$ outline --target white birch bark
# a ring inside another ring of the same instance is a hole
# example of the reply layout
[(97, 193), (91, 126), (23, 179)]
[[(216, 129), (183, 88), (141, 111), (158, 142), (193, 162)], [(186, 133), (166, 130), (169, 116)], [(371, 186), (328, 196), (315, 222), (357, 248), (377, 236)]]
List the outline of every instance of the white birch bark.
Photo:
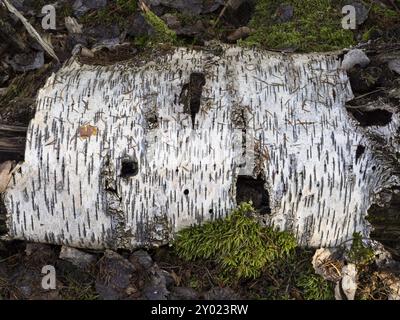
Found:
[[(335, 246), (351, 238), (354, 231), (369, 235), (370, 228), (364, 217), (380, 190), (399, 184), (399, 176), (393, 172), (396, 164), (391, 155), (400, 148), (391, 138), (399, 127), (399, 116), (395, 113), (389, 126), (361, 128), (345, 109), (345, 102), (353, 98), (346, 73), (340, 69), (340, 60), (334, 55), (285, 55), (233, 47), (225, 47), (221, 56), (209, 52), (180, 49), (141, 65), (126, 63), (106, 67), (82, 65), (73, 60), (50, 78), (38, 95), (36, 116), (29, 126), (24, 165), (14, 176), (5, 196), (10, 237), (87, 248), (130, 248), (167, 243), (180, 228), (204, 221), (226, 216), (236, 204), (235, 187), (242, 159), (242, 140), (240, 123), (245, 123), (247, 135), (252, 134), (254, 143), (263, 156), (256, 153), (256, 174), (261, 172), (264, 176), (270, 200), (272, 214), (262, 217), (266, 222), (294, 232), (301, 244), (307, 246)], [(202, 92), (201, 107), (193, 131), (190, 115), (186, 114), (179, 97), (192, 72), (202, 72), (207, 80)], [(138, 173), (131, 177), (121, 177), (122, 164), (128, 161), (138, 162)], [(356, 151), (360, 144), (366, 150), (356, 158)]]

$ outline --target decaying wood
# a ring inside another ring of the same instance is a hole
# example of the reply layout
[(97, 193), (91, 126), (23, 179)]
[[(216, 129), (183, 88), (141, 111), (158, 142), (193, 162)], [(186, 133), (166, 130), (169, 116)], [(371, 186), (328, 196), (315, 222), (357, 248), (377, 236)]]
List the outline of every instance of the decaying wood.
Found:
[[(346, 73), (340, 67), (340, 60), (335, 55), (285, 55), (233, 47), (224, 47), (220, 55), (211, 52), (179, 49), (140, 66), (127, 63), (104, 67), (84, 65), (72, 60), (49, 79), (39, 94), (36, 115), (28, 130), (25, 163), (15, 174), (5, 195), (10, 237), (87, 248), (129, 248), (166, 243), (177, 230), (195, 223), (226, 216), (236, 204), (235, 194), (236, 184), (243, 162), (243, 135), (257, 146), (254, 174), (262, 174), (272, 213), (263, 216), (265, 222), (294, 232), (301, 244), (309, 246), (336, 246), (351, 238), (354, 231), (369, 235), (370, 227), (365, 217), (380, 191), (400, 184), (396, 161), (392, 155), (400, 147), (394, 138), (399, 127), (399, 116), (395, 112), (389, 125), (378, 127), (361, 127), (345, 108), (345, 102), (353, 98)], [(205, 75), (205, 84), (201, 88), (200, 111), (193, 117), (187, 113), (181, 95), (194, 73)]]

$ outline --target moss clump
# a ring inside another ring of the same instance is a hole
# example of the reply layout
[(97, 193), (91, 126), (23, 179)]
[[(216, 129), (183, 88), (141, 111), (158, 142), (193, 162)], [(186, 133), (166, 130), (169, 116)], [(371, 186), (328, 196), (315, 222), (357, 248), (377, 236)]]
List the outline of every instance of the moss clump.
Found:
[(297, 280), (297, 285), (302, 291), (302, 295), (305, 300), (330, 300), (334, 299), (333, 290), (332, 285), (322, 277), (318, 275), (314, 274), (307, 274), (300, 276)]
[(254, 211), (251, 203), (242, 203), (225, 219), (212, 222), (208, 222), (202, 225), (189, 228), (178, 233), (177, 238), (174, 243), (174, 248), (178, 256), (188, 261), (193, 261), (199, 259), (211, 259), (216, 261), (222, 272), (223, 276), (226, 280), (253, 278), (257, 278), (265, 268), (273, 268), (276, 263), (292, 254), (296, 246), (296, 241), (294, 237), (287, 232), (281, 232), (269, 227), (265, 227), (259, 224), (251, 215)]
[(276, 0), (258, 0), (257, 3), (254, 16), (250, 22), (249, 26), (255, 30), (254, 34), (242, 43), (249, 45), (255, 45), (275, 49), (280, 49), (291, 48), (302, 52), (311, 51), (326, 51), (339, 49), (354, 44), (354, 37), (352, 31), (343, 29), (341, 25), (342, 17), (340, 6), (334, 5), (335, 1), (327, 0), (310, 0), (306, 1), (298, 0), (289, 0), (285, 3), (292, 5), (294, 10), (294, 16), (290, 21), (281, 23), (277, 22), (274, 15), (282, 1)]
[(365, 266), (373, 262), (373, 261), (375, 257), (373, 249), (363, 243), (361, 234), (359, 233), (354, 233), (353, 236), (353, 241), (351, 247), (348, 251), (347, 253), (347, 257), (348, 261), (357, 265), (358, 266)]
[(173, 30), (169, 29), (165, 22), (150, 10), (146, 10), (144, 14), (144, 16), (147, 21), (154, 29), (156, 34), (155, 38), (156, 42), (171, 43), (175, 43), (177, 38), (176, 34)]

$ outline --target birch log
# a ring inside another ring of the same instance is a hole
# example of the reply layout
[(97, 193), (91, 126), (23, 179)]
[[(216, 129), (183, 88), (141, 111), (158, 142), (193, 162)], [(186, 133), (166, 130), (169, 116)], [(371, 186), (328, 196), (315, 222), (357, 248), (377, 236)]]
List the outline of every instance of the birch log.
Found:
[[(93, 249), (138, 247), (159, 245), (168, 242), (178, 230), (190, 225), (226, 216), (236, 204), (236, 182), (243, 169), (243, 140), (252, 142), (255, 160), (250, 173), (263, 176), (271, 210), (262, 220), (283, 229), (292, 230), (303, 246), (335, 246), (351, 238), (356, 231), (368, 236), (371, 229), (365, 218), (380, 191), (400, 184), (396, 163), (391, 154), (400, 148), (393, 138), (399, 127), (399, 117), (395, 112), (389, 125), (378, 127), (360, 127), (344, 106), (353, 96), (346, 73), (340, 67), (340, 60), (334, 55), (286, 55), (227, 46), (219, 54), (180, 48), (142, 64), (130, 62), (108, 66), (88, 66), (72, 60), (50, 78), (39, 92), (36, 115), (28, 129), (25, 162), (13, 178), (5, 195), (9, 237)], [(200, 105), (193, 129), (187, 103), (195, 98), (190, 82), (193, 74), (204, 74), (205, 83), (197, 94)], [(181, 99), (184, 87), (189, 94), (189, 99)]]

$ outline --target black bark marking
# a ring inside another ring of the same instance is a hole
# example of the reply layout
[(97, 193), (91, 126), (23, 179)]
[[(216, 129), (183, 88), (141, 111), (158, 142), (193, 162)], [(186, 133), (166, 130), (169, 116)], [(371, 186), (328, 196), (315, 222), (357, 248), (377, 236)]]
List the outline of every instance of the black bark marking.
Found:
[(182, 89), (180, 96), (180, 103), (184, 105), (184, 113), (190, 114), (192, 122), (192, 128), (195, 129), (195, 122), (197, 113), (200, 111), (201, 100), (203, 88), (206, 82), (204, 73), (191, 73), (190, 76), (189, 83), (185, 84)]
[(364, 147), (366, 146), (360, 145), (357, 146), (356, 155), (356, 162), (357, 164), (360, 158), (364, 153), (366, 148)]

